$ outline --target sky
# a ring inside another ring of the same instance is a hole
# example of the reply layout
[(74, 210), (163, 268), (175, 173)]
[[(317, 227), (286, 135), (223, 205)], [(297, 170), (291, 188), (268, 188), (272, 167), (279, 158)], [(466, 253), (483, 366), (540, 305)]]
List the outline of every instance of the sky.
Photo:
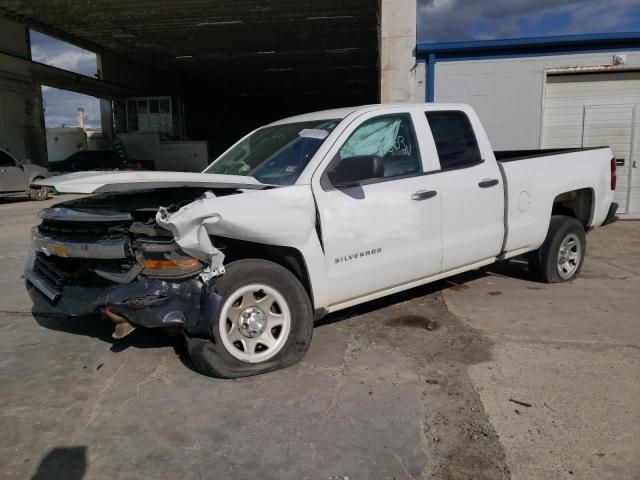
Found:
[(633, 31), (640, 31), (640, 0), (446, 0), (418, 0), (418, 42), (439, 42), (526, 37)]
[[(78, 126), (78, 108), (84, 108), (86, 127), (100, 128), (100, 116), (99, 99), (73, 92), (58, 89), (43, 85), (42, 90), (45, 112), (45, 126), (49, 128), (65, 126), (69, 127)], [(97, 71), (96, 55), (91, 52), (31, 30), (31, 40), (32, 60), (88, 76), (94, 77)]]
[[(436, 42), (562, 35), (611, 32), (640, 31), (640, 0), (418, 0), (418, 42)], [(43, 95), (45, 106), (45, 122), (47, 127), (77, 126), (77, 108), (84, 108), (86, 125), (93, 127), (100, 127), (99, 101), (92, 97), (43, 86)], [(95, 54), (36, 32), (31, 31), (32, 55), (34, 60), (78, 73), (94, 77), (97, 67)]]

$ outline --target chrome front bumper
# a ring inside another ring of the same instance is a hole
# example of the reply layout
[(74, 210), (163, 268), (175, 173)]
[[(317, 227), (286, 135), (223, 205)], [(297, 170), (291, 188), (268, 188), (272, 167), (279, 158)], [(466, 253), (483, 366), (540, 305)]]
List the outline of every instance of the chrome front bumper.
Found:
[(41, 252), (47, 255), (52, 255), (60, 257), (75, 258), (98, 259), (121, 259), (127, 257), (127, 238), (103, 239), (90, 242), (67, 240), (62, 240), (50, 237), (39, 232), (37, 225), (31, 229), (31, 250)]

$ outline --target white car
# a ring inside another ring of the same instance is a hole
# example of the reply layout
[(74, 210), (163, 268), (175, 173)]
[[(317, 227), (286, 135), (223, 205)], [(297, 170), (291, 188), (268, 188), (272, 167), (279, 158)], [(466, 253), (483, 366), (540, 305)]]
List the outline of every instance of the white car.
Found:
[(573, 279), (581, 270), (586, 248), (586, 232), (614, 219), (615, 161), (609, 148), (494, 152), (475, 112), (466, 105), (423, 104), (419, 105), (375, 105), (317, 112), (285, 119), (255, 130), (228, 149), (201, 174), (166, 172), (77, 173), (38, 182), (61, 192), (100, 194), (56, 205), (41, 212), (42, 223), (33, 229), (32, 252), (26, 271), (27, 287), (37, 308), (75, 316), (100, 311), (116, 323), (115, 337), (122, 337), (137, 327), (175, 327), (184, 333), (194, 365), (205, 374), (222, 377), (237, 377), (261, 373), (294, 364), (303, 357), (311, 341), (314, 321), (325, 314), (519, 255), (528, 254), (532, 268), (543, 282), (563, 282)]

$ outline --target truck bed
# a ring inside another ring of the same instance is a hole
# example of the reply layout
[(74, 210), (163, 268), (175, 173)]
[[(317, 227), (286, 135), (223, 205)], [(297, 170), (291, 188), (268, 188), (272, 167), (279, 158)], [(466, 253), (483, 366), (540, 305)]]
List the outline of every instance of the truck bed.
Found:
[(508, 162), (515, 161), (537, 157), (542, 157), (554, 155), (571, 153), (594, 150), (600, 149), (609, 147), (603, 146), (597, 147), (573, 148), (542, 149), (520, 150), (514, 150), (494, 151), (494, 153), (496, 160), (503, 163)]

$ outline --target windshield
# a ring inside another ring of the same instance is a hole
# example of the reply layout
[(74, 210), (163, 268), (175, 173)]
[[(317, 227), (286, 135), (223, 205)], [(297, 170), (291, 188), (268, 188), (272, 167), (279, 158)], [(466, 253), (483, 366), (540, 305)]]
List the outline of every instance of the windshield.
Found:
[(203, 173), (251, 176), (263, 183), (281, 185), (291, 185), (295, 182), (329, 134), (341, 120), (320, 120), (305, 122), (285, 124), (262, 128), (254, 132), (212, 163)]

